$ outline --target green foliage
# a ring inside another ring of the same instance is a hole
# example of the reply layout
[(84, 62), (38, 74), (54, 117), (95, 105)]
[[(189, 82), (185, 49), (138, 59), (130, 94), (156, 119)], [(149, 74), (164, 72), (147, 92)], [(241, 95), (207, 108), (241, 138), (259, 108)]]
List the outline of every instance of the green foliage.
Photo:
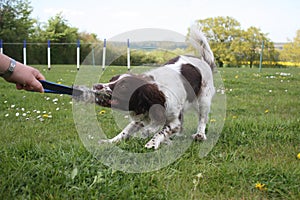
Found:
[[(52, 44), (53, 43), (58, 43), (61, 45), (56, 45), (52, 46), (51, 50), (52, 56), (54, 59), (52, 61), (53, 64), (70, 63), (76, 63), (76, 42), (79, 37), (78, 30), (77, 28), (72, 27), (67, 24), (67, 20), (63, 18), (62, 14), (60, 13), (56, 15), (56, 16), (49, 19), (48, 22), (44, 28), (44, 30), (41, 35), (42, 36), (41, 40), (44, 41), (50, 40)], [(66, 44), (68, 43), (74, 43), (72, 44)]]
[(205, 33), (211, 44), (211, 48), (214, 54), (216, 61), (220, 67), (223, 67), (224, 63), (230, 63), (235, 60), (234, 54), (232, 53), (233, 49), (232, 50), (231, 45), (234, 39), (240, 35), (240, 23), (236, 20), (234, 18), (228, 17), (216, 17), (214, 18), (209, 18), (197, 21), (200, 25), (202, 27), (202, 31)]
[[(14, 0), (10, 1), (0, 0), (0, 38), (6, 43), (21, 43), (26, 39), (29, 43), (31, 42), (38, 43), (38, 45), (27, 45), (28, 64), (45, 64), (47, 61), (47, 41), (49, 40), (53, 43), (58, 43), (51, 46), (52, 64), (63, 63), (67, 64), (76, 63), (76, 44), (78, 39), (85, 43), (92, 43), (101, 42), (97, 39), (95, 34), (83, 33), (78, 33), (78, 28), (72, 27), (60, 12), (55, 16), (49, 19), (46, 24), (42, 24), (36, 20), (30, 18), (32, 11), (29, 0)], [(22, 44), (10, 44), (4, 46), (4, 53), (21, 61), (23, 57), (21, 50), (23, 46)], [(81, 57), (85, 58), (92, 49), (92, 45), (86, 45), (81, 47)]]
[(28, 0), (1, 0), (0, 3), (0, 38), (7, 42), (22, 42), (28, 35), (32, 34), (33, 29), (34, 20), (30, 18), (30, 15), (32, 11), (32, 7), (29, 5)]
[(236, 63), (234, 64), (241, 65), (248, 62), (249, 62), (250, 69), (251, 68), (252, 68), (255, 61), (259, 61), (260, 57), (260, 54), (262, 50), (262, 42), (264, 43), (263, 56), (264, 60), (266, 60), (270, 62), (275, 61), (276, 55), (276, 53), (274, 49), (274, 44), (267, 38), (266, 34), (263, 34), (260, 29), (259, 29), (255, 27), (250, 27), (245, 31), (241, 30), (240, 34), (232, 43), (231, 47), (233, 50), (233, 55), (234, 53)]
[(42, 41), (51, 40), (51, 42), (60, 43), (71, 43), (78, 40), (78, 29), (70, 26), (67, 24), (67, 20), (62, 16), (62, 13), (60, 13), (56, 15), (56, 16), (49, 19), (47, 24), (46, 24), (44, 32), (42, 32)]
[[(33, 32), (33, 27), (35, 20), (29, 17), (32, 11), (32, 8), (27, 0), (1, 0), (0, 3), (0, 39), (6, 42), (23, 42), (23, 40), (29, 37)], [(5, 52), (8, 55), (13, 56), (17, 59), (22, 59), (21, 51), (15, 51), (14, 46), (7, 46)]]
[(283, 50), (280, 53), (280, 59), (283, 61), (287, 61), (300, 63), (300, 30), (298, 30), (296, 34), (296, 36), (293, 41), (292, 41), (288, 43), (283, 46)]
[(264, 59), (270, 62), (275, 61), (278, 56), (274, 49), (274, 44), (267, 38), (267, 34), (262, 33), (261, 30), (255, 27), (251, 27), (246, 30), (242, 30), (238, 21), (233, 18), (229, 17), (216, 17), (214, 18), (209, 18), (197, 21), (202, 29), (208, 38), (210, 42), (212, 50), (219, 67), (225, 66), (223, 64), (232, 65), (241, 65), (249, 63), (250, 68), (252, 68), (254, 62), (259, 60), (262, 41), (264, 41), (265, 47), (264, 56), (263, 54)]
[[(0, 0), (0, 38), (6, 43), (15, 43), (13, 44), (5, 44), (4, 49), (5, 54), (15, 58), (20, 61), (23, 60), (22, 49), (24, 40), (28, 40), (27, 51), (27, 63), (32, 64), (47, 64), (47, 41), (50, 40), (52, 44), (51, 46), (52, 64), (76, 64), (76, 43), (78, 39), (81, 42), (80, 55), (80, 60), (85, 62), (85, 64), (91, 64), (102, 65), (102, 47), (103, 43), (98, 39), (96, 34), (83, 32), (81, 34), (76, 27), (71, 26), (65, 18), (59, 13), (49, 19), (46, 23), (42, 23), (37, 20), (30, 17), (33, 9), (28, 0)], [(217, 63), (219, 67), (226, 66), (238, 66), (249, 65), (250, 68), (259, 63), (259, 59), (262, 41), (264, 41), (263, 61), (269, 65), (275, 65), (278, 60), (293, 62), (299, 62), (300, 54), (299, 46), (300, 36), (299, 30), (294, 41), (285, 45), (283, 51), (274, 51), (274, 45), (267, 36), (267, 34), (261, 32), (260, 28), (251, 27), (246, 30), (242, 30), (239, 22), (231, 17), (220, 17), (203, 19), (196, 21), (199, 23), (209, 39)], [(176, 44), (168, 42), (146, 42), (142, 43), (132, 43), (133, 49), (140, 49), (137, 51), (133, 51), (131, 55), (131, 65), (161, 64), (171, 58), (174, 53), (178, 55), (187, 52), (185, 44), (181, 43)], [(112, 48), (108, 48), (106, 55), (108, 65), (112, 63), (118, 65), (127, 65), (126, 50), (124, 51), (123, 47), (117, 46)], [(144, 45), (153, 49), (146, 51), (143, 50)], [(98, 57), (92, 58), (92, 50)], [(158, 49), (169, 49), (170, 51), (163, 51)], [(31, 42), (36, 44), (31, 46)]]
[[(178, 160), (161, 170), (147, 173), (131, 174), (114, 170), (102, 163), (86, 150), (77, 133), (73, 119), (71, 100), (69, 96), (62, 96), (54, 94), (42, 94), (16, 90), (14, 85), (6, 83), (1, 79), (0, 84), (0, 199), (183, 199), (300, 199), (300, 160), (296, 157), (299, 152), (300, 135), (299, 94), (300, 68), (276, 69), (263, 69), (261, 73), (257, 73), (257, 69), (243, 69), (225, 68), (219, 70), (222, 75), (226, 91), (227, 105), (227, 111), (224, 128), (217, 143), (209, 154), (203, 158), (199, 158), (199, 143), (193, 142), (190, 147)], [(60, 82), (70, 86), (74, 81), (77, 71), (74, 66), (53, 66), (51, 72), (42, 67), (38, 67), (44, 74), (48, 80)], [(111, 114), (110, 109), (95, 107), (101, 125), (109, 130), (109, 136), (116, 135), (119, 130), (113, 122), (114, 118)], [(144, 150), (143, 144), (136, 138), (122, 142), (119, 146), (133, 152), (140, 152)], [(109, 80), (112, 75), (122, 73), (127, 71), (126, 67), (109, 66), (103, 79)], [(256, 187), (257, 183), (265, 184), (264, 190)]]

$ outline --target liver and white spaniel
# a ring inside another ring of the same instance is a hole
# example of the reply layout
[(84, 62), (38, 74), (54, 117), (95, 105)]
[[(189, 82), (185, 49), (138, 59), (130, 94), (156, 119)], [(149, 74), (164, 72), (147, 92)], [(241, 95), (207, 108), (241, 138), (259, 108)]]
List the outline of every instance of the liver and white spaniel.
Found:
[[(179, 56), (170, 60), (163, 66), (139, 75), (129, 74), (124, 74), (113, 77), (109, 83), (94, 84), (93, 88), (97, 94), (95, 98), (96, 103), (101, 106), (115, 108), (120, 110), (129, 111), (132, 121), (116, 136), (111, 139), (99, 141), (101, 142), (117, 142), (123, 139), (129, 138), (132, 134), (138, 131), (142, 131), (145, 133), (154, 133), (153, 137), (144, 147), (157, 149), (162, 142), (169, 142), (169, 137), (174, 134), (178, 133), (182, 130), (183, 122), (183, 113), (189, 106), (194, 105), (199, 115), (199, 120), (197, 132), (191, 136), (197, 141), (206, 140), (205, 131), (212, 98), (215, 92), (213, 81), (213, 71), (216, 66), (214, 60), (214, 56), (204, 35), (195, 25), (190, 31), (190, 42), (197, 51), (200, 57), (188, 56)], [(157, 127), (162, 127), (158, 130), (157, 131)]]

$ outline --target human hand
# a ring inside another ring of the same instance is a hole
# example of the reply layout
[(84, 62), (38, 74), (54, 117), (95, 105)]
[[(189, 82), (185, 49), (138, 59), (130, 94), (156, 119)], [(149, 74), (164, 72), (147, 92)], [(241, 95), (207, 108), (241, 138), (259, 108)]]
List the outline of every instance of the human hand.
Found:
[(12, 75), (9, 77), (5, 79), (5, 80), (9, 82), (16, 83), (16, 88), (20, 90), (22, 89), (26, 90), (31, 91), (43, 92), (44, 90), (42, 84), (38, 81), (41, 80), (45, 80), (45, 77), (36, 69), (32, 67), (24, 65), (20, 63), (17, 63), (17, 64)]

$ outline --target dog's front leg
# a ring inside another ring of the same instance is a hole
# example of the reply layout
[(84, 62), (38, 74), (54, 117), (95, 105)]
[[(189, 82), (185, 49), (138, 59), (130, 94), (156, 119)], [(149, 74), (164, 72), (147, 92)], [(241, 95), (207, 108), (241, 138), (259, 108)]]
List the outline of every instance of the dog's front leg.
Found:
[(142, 128), (144, 127), (143, 123), (135, 121), (133, 121), (127, 125), (118, 135), (111, 139), (104, 140), (100, 140), (99, 143), (113, 143), (121, 141), (121, 140), (129, 138), (132, 134), (138, 131)]

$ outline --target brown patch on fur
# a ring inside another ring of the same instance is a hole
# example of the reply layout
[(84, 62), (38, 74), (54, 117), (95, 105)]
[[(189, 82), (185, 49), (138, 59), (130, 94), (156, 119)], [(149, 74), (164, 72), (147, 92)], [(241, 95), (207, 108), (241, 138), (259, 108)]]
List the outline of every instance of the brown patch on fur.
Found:
[(153, 116), (151, 118), (157, 121), (164, 120), (165, 118), (165, 109), (161, 109), (166, 107), (165, 106), (165, 102), (166, 100), (164, 94), (158, 89), (157, 85), (149, 83), (145, 83), (140, 87), (135, 90), (130, 99), (129, 104), (129, 111), (133, 111), (137, 114), (144, 114), (149, 111), (151, 107), (157, 104), (161, 106), (160, 107), (154, 106), (155, 112), (151, 112)]
[[(195, 98), (197, 96), (200, 94), (201, 88), (202, 77), (201, 74), (193, 65), (189, 64), (182, 64), (181, 71), (181, 73), (185, 79), (184, 81), (183, 79), (184, 86), (187, 93), (187, 98), (189, 102), (192, 102)], [(190, 90), (192, 89), (193, 91)]]
[[(112, 98), (117, 100), (118, 103), (113, 105), (112, 107), (122, 110), (133, 111), (136, 115), (148, 113), (151, 107), (154, 106), (152, 111), (151, 114), (151, 119), (158, 121), (165, 121), (165, 104), (166, 100), (163, 92), (159, 90), (157, 85), (149, 82), (151, 79), (151, 77), (146, 77), (138, 75), (134, 75), (132, 76), (125, 77), (114, 83), (108, 86), (113, 90)], [(156, 105), (161, 105), (159, 106), (155, 106)]]
[(118, 80), (121, 75), (116, 75), (112, 77), (109, 81), (110, 82), (112, 82)]

